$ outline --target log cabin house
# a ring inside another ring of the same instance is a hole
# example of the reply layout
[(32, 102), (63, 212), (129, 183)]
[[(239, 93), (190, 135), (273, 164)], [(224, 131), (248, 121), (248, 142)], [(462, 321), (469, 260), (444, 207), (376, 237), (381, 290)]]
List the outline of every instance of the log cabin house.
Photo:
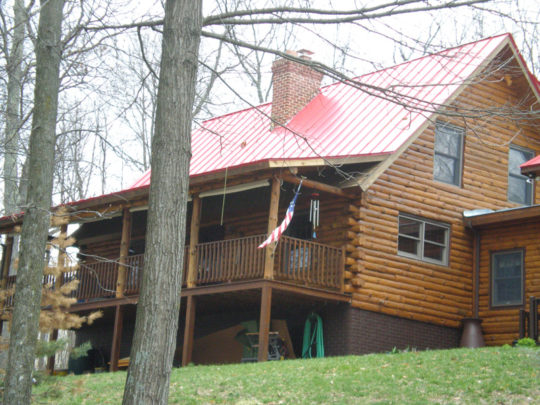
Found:
[[(241, 361), (242, 346), (209, 339), (215, 332), (229, 328), (232, 335), (242, 329), (242, 322), (255, 321), (260, 360), (266, 360), (269, 334), (279, 328), (281, 334), (289, 335), (291, 350), (300, 356), (303, 322), (313, 310), (323, 318), (326, 355), (357, 354), (401, 348), (445, 348), (458, 347), (464, 318), (482, 318), (486, 344), (509, 343), (518, 337), (518, 312), (532, 295), (540, 296), (539, 207), (523, 208), (537, 203), (540, 191), (519, 173), (519, 165), (540, 153), (540, 86), (527, 68), (511, 35), (507, 34), (453, 48), (359, 77), (356, 81), (337, 83), (320, 88), (322, 75), (303, 53), (304, 65), (284, 58), (273, 64), (273, 102), (204, 121), (193, 133), (186, 239), (178, 348), (175, 359), (179, 364)], [(78, 342), (91, 341), (117, 369), (119, 357), (128, 356), (144, 262), (146, 218), (150, 173), (146, 174), (129, 189), (68, 204), (72, 222), (81, 224), (74, 234), (80, 251), (79, 286), (74, 294), (79, 301), (69, 310), (82, 313), (101, 308), (106, 316), (76, 332)], [(523, 263), (517, 284), (522, 286), (519, 298), (508, 302), (489, 286), (505, 283), (502, 276), (493, 281), (494, 260), (503, 260), (505, 252), (514, 252)], [(256, 249), (282, 218), (301, 179), (302, 185), (293, 220), (284, 236), (273, 248)], [(0, 230), (6, 237), (1, 286), (11, 286), (16, 281), (9, 264), (14, 227), (22, 222), (20, 215), (0, 218)], [(514, 230), (501, 222), (506, 212), (535, 212)], [(318, 227), (314, 228), (309, 212), (311, 201), (319, 201)], [(495, 213), (465, 217), (463, 212), (482, 208)], [(286, 328), (276, 326), (286, 320)]]

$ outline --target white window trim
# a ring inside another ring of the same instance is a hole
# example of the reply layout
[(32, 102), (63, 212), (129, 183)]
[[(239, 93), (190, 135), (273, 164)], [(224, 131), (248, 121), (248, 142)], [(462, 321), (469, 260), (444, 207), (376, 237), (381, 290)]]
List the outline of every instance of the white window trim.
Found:
[[(449, 224), (447, 224), (408, 214), (404, 214), (400, 213), (398, 217), (398, 249), (397, 254), (400, 256), (414, 259), (438, 265), (448, 266), (449, 261), (450, 241), (450, 234), (451, 228)], [(399, 250), (399, 238), (401, 235), (399, 232), (399, 225), (401, 217), (402, 218), (415, 221), (420, 223), (420, 238), (414, 238), (408, 235), (402, 235), (409, 239), (417, 239), (419, 242), (419, 251), (418, 255), (413, 254)], [(437, 260), (424, 256), (425, 232), (425, 224), (431, 224), (446, 229), (444, 245), (433, 241), (427, 241), (430, 243), (444, 247), (444, 253), (442, 261)]]

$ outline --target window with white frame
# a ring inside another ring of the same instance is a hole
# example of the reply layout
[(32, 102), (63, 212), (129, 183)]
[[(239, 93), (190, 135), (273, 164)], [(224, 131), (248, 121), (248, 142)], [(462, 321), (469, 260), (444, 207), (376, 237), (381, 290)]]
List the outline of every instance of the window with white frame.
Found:
[(491, 304), (493, 307), (500, 306), (508, 306), (523, 305), (523, 299), (524, 253), (522, 249), (515, 249), (517, 250), (494, 252), (491, 256)]
[(435, 180), (459, 186), (461, 185), (462, 158), (463, 150), (463, 139), (464, 129), (441, 121), (437, 121), (435, 131), (435, 137), (434, 158), (433, 167)]
[(534, 157), (534, 152), (530, 150), (512, 145), (511, 144), (509, 149), (508, 170), (508, 200), (514, 202), (525, 205), (532, 205), (533, 184), (527, 181), (527, 177), (522, 175), (520, 169), (520, 165), (526, 162)]
[(404, 214), (399, 214), (399, 220), (398, 243), (398, 254), (402, 256), (414, 258), (428, 262), (446, 265), (448, 264), (449, 240), (450, 226), (446, 224)]

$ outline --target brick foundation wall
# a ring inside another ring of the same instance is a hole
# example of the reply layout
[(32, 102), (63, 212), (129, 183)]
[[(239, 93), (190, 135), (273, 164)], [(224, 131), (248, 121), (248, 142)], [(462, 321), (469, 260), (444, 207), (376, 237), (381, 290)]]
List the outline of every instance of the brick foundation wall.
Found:
[[(318, 312), (323, 319), (325, 351), (326, 356), (355, 355), (390, 351), (395, 347), (399, 349), (414, 348), (419, 350), (453, 348), (459, 345), (461, 330), (387, 315), (354, 308), (347, 304), (328, 306)], [(258, 311), (249, 311), (200, 316), (196, 319), (195, 334), (196, 339), (247, 320), (258, 320)], [(76, 332), (76, 345), (89, 341), (104, 355), (105, 361), (109, 361), (112, 338), (113, 325), (112, 321), (97, 320), (92, 326), (86, 325)], [(275, 311), (275, 319), (287, 319), (289, 329), (297, 357), (301, 354), (303, 326), (307, 313), (286, 314)], [(134, 319), (124, 318), (120, 357), (129, 356), (134, 328)], [(183, 319), (180, 319), (177, 337), (177, 350), (174, 361), (175, 366), (180, 364), (184, 329)]]
[(327, 355), (332, 356), (351, 354), (362, 354), (391, 351), (394, 347), (398, 349), (414, 348), (419, 350), (432, 349), (441, 349), (458, 347), (461, 334), (461, 329), (446, 327), (354, 308), (347, 304), (327, 308), (322, 314), (324, 325), (325, 351)]

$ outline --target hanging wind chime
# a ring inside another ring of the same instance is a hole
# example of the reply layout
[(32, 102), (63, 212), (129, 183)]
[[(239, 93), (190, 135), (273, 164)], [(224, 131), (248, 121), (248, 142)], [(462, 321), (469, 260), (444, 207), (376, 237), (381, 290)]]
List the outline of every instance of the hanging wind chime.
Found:
[(315, 239), (317, 238), (316, 233), (316, 229), (319, 225), (319, 212), (320, 214), (319, 205), (319, 194), (317, 193), (312, 193), (311, 196), (310, 207), (309, 220), (312, 226), (312, 238)]

